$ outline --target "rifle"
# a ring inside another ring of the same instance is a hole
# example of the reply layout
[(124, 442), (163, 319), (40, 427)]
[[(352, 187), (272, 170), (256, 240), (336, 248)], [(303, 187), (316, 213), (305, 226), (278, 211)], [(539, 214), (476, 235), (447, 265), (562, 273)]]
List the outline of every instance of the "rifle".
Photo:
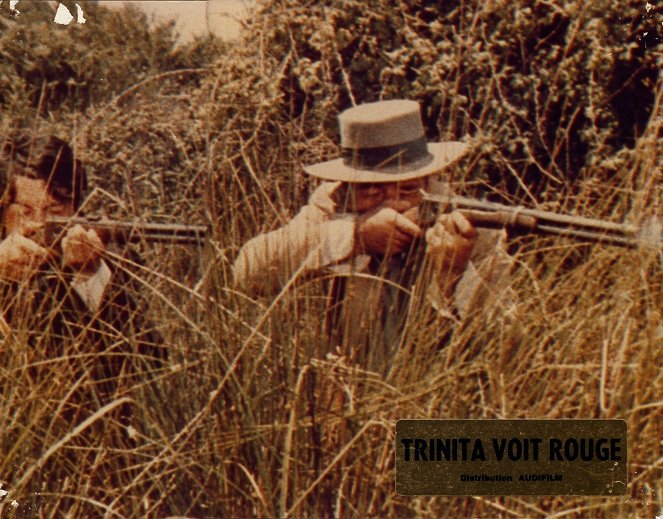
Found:
[(202, 245), (209, 230), (205, 225), (187, 225), (133, 222), (129, 222), (106, 219), (89, 219), (78, 217), (48, 217), (46, 224), (46, 233), (51, 236), (60, 236), (65, 228), (78, 224), (88, 229), (97, 230), (103, 242), (113, 242), (120, 245), (145, 241), (156, 243), (171, 243), (185, 245)]
[(516, 207), (454, 195), (435, 195), (424, 192), (424, 215), (434, 214), (432, 206), (442, 206), (445, 211), (458, 210), (476, 227), (503, 228), (518, 233), (532, 233), (561, 235), (580, 240), (632, 248), (644, 247), (660, 249), (663, 236), (661, 220), (653, 220), (642, 226), (623, 224), (583, 217), (560, 214), (554, 212)]

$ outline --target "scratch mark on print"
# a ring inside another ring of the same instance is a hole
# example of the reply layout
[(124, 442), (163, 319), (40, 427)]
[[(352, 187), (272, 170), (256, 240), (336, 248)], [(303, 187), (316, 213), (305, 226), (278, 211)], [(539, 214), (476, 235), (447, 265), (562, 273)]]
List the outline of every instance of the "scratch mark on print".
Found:
[[(68, 25), (73, 21), (74, 17), (69, 10), (64, 4), (60, 3), (59, 4), (55, 15), (54, 22), (63, 25)], [(80, 5), (76, 3), (76, 8), (77, 14), (76, 19), (77, 23), (82, 24), (86, 23), (87, 19), (85, 18), (83, 10)], [(20, 0), (9, 0), (9, 12), (14, 16), (18, 16), (20, 12), (17, 7)], [(0, 0), (0, 9), (2, 6), (3, 0)]]
[[(54, 22), (60, 24), (64, 25), (68, 25), (75, 18), (64, 4), (60, 3), (58, 7), (55, 15)], [(77, 2), (76, 6), (77, 12), (77, 23), (82, 24), (86, 23), (86, 18), (84, 17), (83, 10)]]

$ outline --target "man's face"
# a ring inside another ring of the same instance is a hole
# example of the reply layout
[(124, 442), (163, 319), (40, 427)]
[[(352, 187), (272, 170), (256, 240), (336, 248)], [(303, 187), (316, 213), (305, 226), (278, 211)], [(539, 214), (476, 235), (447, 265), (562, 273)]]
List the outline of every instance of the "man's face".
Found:
[(427, 185), (427, 178), (420, 178), (399, 182), (367, 183), (350, 184), (349, 192), (353, 211), (361, 214), (379, 207), (388, 207), (400, 213), (404, 213), (409, 210), (417, 206), (422, 202), (423, 198), (421, 191), (426, 189)]
[(7, 206), (2, 215), (2, 222), (8, 235), (14, 231), (39, 243), (44, 246), (44, 223), (48, 217), (57, 216), (70, 216), (74, 214), (73, 201), (65, 196), (55, 196), (48, 192), (45, 181), (41, 179), (35, 179), (23, 176), (16, 176), (13, 181), (14, 193), (13, 201)]

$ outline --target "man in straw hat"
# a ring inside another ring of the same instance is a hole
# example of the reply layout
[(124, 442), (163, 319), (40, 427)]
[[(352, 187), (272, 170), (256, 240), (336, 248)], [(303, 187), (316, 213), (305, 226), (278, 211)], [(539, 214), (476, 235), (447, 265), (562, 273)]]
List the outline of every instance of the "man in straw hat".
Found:
[(307, 173), (325, 181), (315, 190), (308, 204), (284, 227), (252, 239), (243, 246), (233, 266), (236, 283), (245, 290), (254, 293), (264, 293), (283, 287), (298, 274), (316, 272), (334, 272), (340, 276), (333, 286), (332, 307), (328, 317), (330, 335), (350, 346), (355, 358), (365, 357), (366, 367), (380, 371), (403, 338), (403, 330), (413, 308), (411, 295), (417, 292), (439, 313), (453, 320), (466, 313), (482, 287), (490, 287), (511, 262), (503, 247), (503, 232), (478, 230), (459, 212), (440, 215), (427, 230), (422, 227), (422, 191), (440, 192), (444, 185), (432, 177), (442, 172), (464, 154), (467, 145), (460, 142), (427, 143), (417, 101), (393, 100), (365, 104), (348, 109), (339, 115), (342, 158), (305, 167)]

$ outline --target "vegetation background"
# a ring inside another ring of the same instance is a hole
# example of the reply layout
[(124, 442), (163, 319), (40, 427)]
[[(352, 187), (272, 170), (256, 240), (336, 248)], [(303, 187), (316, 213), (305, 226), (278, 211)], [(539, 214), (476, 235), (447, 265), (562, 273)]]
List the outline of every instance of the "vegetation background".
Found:
[[(237, 42), (223, 43), (207, 37), (179, 46), (171, 24), (155, 24), (131, 8), (113, 12), (86, 3), (86, 25), (57, 26), (49, 3), (22, 1), (20, 16), (12, 16), (3, 2), (0, 16), (0, 137), (19, 126), (51, 131), (71, 140), (88, 166), (94, 188), (85, 204), (87, 211), (121, 218), (211, 225), (212, 238), (203, 251), (143, 244), (144, 267), (137, 270), (150, 301), (149, 315), (162, 331), (171, 353), (171, 366), (126, 393), (136, 409), (134, 431), (123, 430), (108, 409), (90, 409), (88, 419), (73, 425), (58, 419), (68, 389), (86, 381), (66, 379), (56, 363), (33, 358), (17, 329), (3, 343), (0, 373), (0, 478), (6, 493), (0, 503), (2, 517), (232, 517), (405, 516), (652, 517), (663, 512), (663, 299), (661, 250), (630, 250), (578, 244), (561, 239), (523, 238), (512, 246), (518, 266), (512, 282), (518, 302), (515, 321), (492, 311), (494, 304), (477, 309), (456, 328), (443, 350), (434, 346), (448, 330), (430, 319), (409, 323), (399, 355), (386, 379), (349, 363), (344, 350), (328, 351), (320, 325), (325, 306), (320, 282), (294, 283), (272, 300), (252, 299), (233, 291), (228, 269), (242, 242), (286, 222), (306, 199), (310, 184), (300, 166), (337, 155), (336, 113), (356, 103), (404, 96), (421, 101), (429, 139), (466, 139), (472, 150), (449, 176), (458, 191), (495, 200), (638, 224), (661, 213), (663, 102), (662, 9), (658, 2), (594, 0), (448, 1), (260, 0)], [(394, 421), (401, 418), (623, 418), (629, 426), (629, 494), (615, 497), (405, 497), (394, 494)], [(40, 386), (27, 375), (34, 366), (53, 376)]]

